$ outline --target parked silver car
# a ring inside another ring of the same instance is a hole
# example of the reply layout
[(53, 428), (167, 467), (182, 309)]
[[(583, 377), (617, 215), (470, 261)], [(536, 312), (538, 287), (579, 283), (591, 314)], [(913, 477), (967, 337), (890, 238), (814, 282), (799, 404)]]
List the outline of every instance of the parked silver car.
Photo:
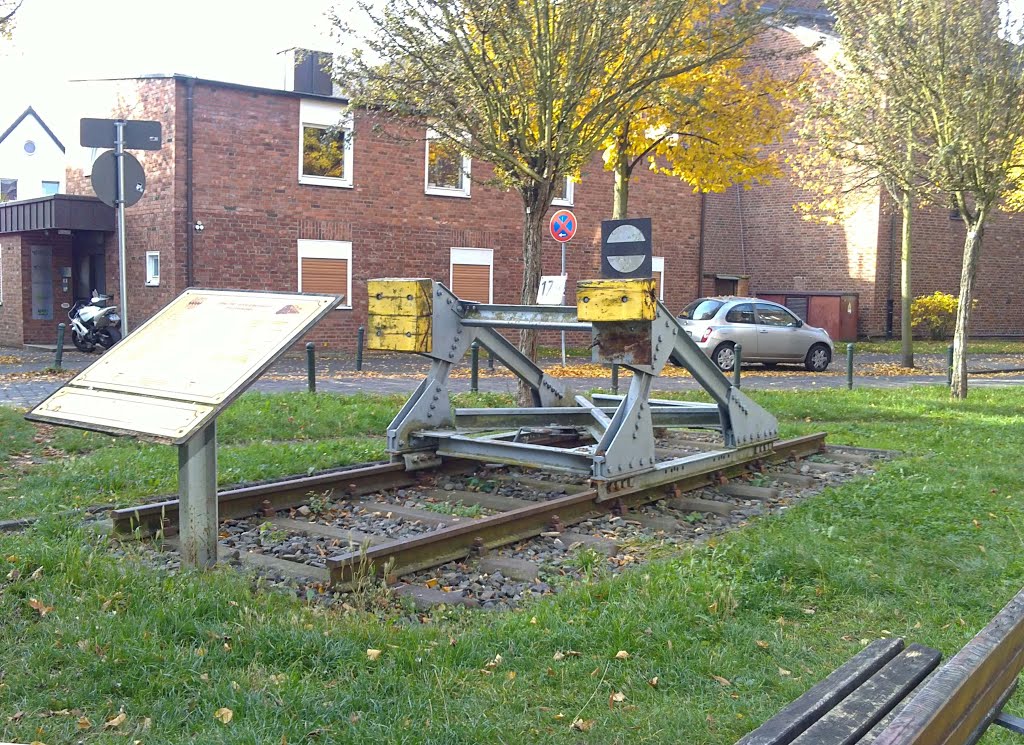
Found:
[(742, 361), (759, 362), (769, 366), (779, 363), (803, 363), (807, 370), (817, 372), (825, 371), (831, 362), (834, 349), (832, 341), (825, 330), (807, 325), (784, 306), (761, 299), (745, 297), (708, 297), (694, 300), (680, 314), (679, 319), (692, 339), (713, 361), (721, 370), (728, 371), (733, 368), (735, 357), (735, 344), (741, 344)]

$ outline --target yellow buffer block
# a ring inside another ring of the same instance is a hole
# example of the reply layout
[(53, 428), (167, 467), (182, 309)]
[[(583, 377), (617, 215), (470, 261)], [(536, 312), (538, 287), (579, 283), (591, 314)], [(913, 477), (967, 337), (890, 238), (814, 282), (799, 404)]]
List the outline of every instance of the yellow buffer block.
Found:
[(368, 348), (372, 350), (427, 353), (431, 351), (432, 341), (432, 282), (428, 279), (375, 279), (367, 281), (368, 295), (368, 317), (369, 335), (367, 341)]
[(596, 279), (578, 281), (577, 286), (577, 316), (580, 321), (598, 322), (653, 321), (656, 316), (656, 293), (654, 279)]

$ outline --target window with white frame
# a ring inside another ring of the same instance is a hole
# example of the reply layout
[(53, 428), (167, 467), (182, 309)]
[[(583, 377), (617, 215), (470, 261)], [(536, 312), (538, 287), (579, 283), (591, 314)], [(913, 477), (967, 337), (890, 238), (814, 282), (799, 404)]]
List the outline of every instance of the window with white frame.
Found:
[(59, 191), (60, 186), (60, 182), (56, 181), (44, 181), (42, 183), (42, 192), (44, 196), (56, 195)]
[(574, 202), (574, 183), (568, 175), (560, 183), (560, 188), (556, 193), (552, 201), (552, 205), (563, 206), (573, 206)]
[(299, 239), (298, 244), (298, 291), (302, 292), (341, 295), (342, 299), (337, 309), (351, 309), (352, 281), (352, 242)]
[(300, 100), (299, 152), (299, 182), (305, 184), (351, 188), (353, 184), (353, 156), (352, 137), (354, 122), (351, 112), (344, 111), (341, 104), (326, 101)]
[(655, 287), (657, 298), (664, 302), (664, 257), (652, 257), (652, 277), (655, 281)]
[(427, 130), (425, 153), (425, 193), (435, 195), (470, 197), (471, 158), (462, 152), (457, 143), (442, 138), (432, 130)]
[(146, 254), (146, 260), (145, 264), (146, 270), (146, 275), (145, 286), (152, 287), (159, 286), (160, 282), (160, 253), (157, 251), (148, 251)]
[(450, 264), (450, 289), (460, 299), (474, 302), (493, 303), (493, 250), (489, 249), (452, 247), (451, 251)]
[(18, 180), (9, 178), (0, 178), (0, 202), (11, 201), (17, 200), (17, 192)]

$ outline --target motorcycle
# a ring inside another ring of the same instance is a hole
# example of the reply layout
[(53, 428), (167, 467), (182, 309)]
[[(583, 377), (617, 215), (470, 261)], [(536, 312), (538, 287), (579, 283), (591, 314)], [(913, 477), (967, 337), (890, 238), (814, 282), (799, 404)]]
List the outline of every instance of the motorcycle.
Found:
[(67, 314), (71, 323), (71, 334), (73, 343), (78, 350), (88, 353), (94, 351), (98, 345), (106, 351), (121, 339), (120, 318), (116, 306), (107, 306), (106, 303), (112, 296), (98, 294), (95, 290), (90, 301), (77, 301)]

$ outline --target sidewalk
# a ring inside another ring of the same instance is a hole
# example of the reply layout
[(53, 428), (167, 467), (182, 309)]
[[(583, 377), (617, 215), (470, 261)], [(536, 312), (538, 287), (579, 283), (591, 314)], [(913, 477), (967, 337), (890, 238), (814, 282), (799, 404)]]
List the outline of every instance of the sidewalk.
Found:
[[(366, 354), (362, 372), (355, 372), (355, 360), (350, 355), (319, 355), (316, 364), (317, 391), (335, 393), (411, 394), (429, 370), (430, 361), (416, 355), (394, 354)], [(44, 372), (53, 364), (55, 352), (36, 348), (16, 349), (0, 347), (0, 405), (30, 407), (43, 400), (75, 374), (99, 358), (97, 354), (84, 354), (72, 348), (63, 353), (63, 373), (55, 374)], [(860, 354), (855, 359), (855, 387), (891, 388), (912, 385), (945, 384), (944, 356), (935, 354), (919, 354), (916, 358), (918, 369), (912, 374), (889, 374), (898, 363), (898, 355)], [(744, 368), (741, 386), (752, 389), (803, 390), (846, 387), (845, 358), (837, 358), (826, 373), (808, 373), (797, 365), (783, 366), (769, 372), (756, 363)], [(249, 389), (264, 392), (307, 391), (306, 356), (290, 354), (275, 362)], [(569, 366), (580, 368), (584, 376), (560, 378), (575, 391), (585, 391), (595, 388), (611, 388), (610, 371), (600, 376), (601, 369), (578, 357), (567, 360)], [(481, 353), (479, 388), (481, 392), (514, 393), (517, 388), (516, 379), (498, 363), (493, 373), (488, 371), (486, 354)], [(969, 369), (1008, 370), (1024, 368), (1024, 358), (1018, 355), (971, 355)], [(691, 377), (679, 377), (677, 371), (670, 370), (654, 386), (659, 391), (697, 390), (699, 386)], [(970, 385), (1024, 385), (1024, 373), (1007, 372), (991, 376), (972, 376)], [(457, 392), (470, 391), (469, 358), (453, 368), (450, 387)], [(550, 358), (541, 361), (546, 368), (557, 368), (560, 359)], [(623, 373), (619, 382), (621, 393), (628, 389), (630, 378)]]

